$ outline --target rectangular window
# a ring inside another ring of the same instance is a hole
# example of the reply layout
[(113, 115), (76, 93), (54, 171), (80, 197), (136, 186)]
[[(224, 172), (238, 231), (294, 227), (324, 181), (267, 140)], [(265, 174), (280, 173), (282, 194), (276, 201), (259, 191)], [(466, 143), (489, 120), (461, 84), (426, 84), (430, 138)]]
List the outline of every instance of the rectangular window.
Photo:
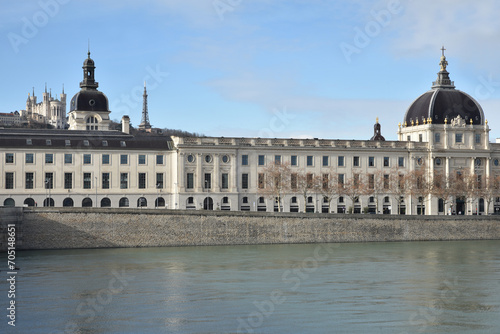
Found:
[(64, 157), (64, 163), (67, 164), (72, 164), (72, 154), (65, 154)]
[(141, 189), (146, 189), (146, 173), (139, 173), (138, 176), (138, 188)]
[(247, 166), (248, 164), (248, 155), (242, 155), (242, 164), (243, 166)]
[(128, 164), (128, 155), (124, 154), (120, 155), (120, 163), (121, 165), (125, 165)]
[(27, 172), (25, 176), (25, 189), (34, 189), (34, 173), (30, 172)]
[(458, 143), (462, 143), (463, 141), (463, 134), (461, 133), (456, 133), (455, 136), (455, 142)]
[(475, 143), (477, 144), (481, 144), (481, 134), (475, 134)]
[(258, 188), (260, 189), (264, 189), (265, 185), (264, 186), (265, 178), (265, 174), (263, 173), (259, 173), (258, 176)]
[(53, 158), (53, 154), (47, 153), (45, 155), (45, 163), (48, 164), (53, 164), (54, 159)]
[(89, 165), (87, 164), (91, 164), (91, 154), (84, 154), (83, 157), (83, 163)]
[(297, 163), (297, 157), (296, 155), (292, 155), (291, 158), (291, 166), (295, 166), (299, 165)]
[(307, 166), (313, 166), (313, 156), (307, 156), (306, 161)]
[(258, 165), (260, 166), (264, 166), (265, 164), (265, 156), (263, 155), (259, 155), (258, 158)]
[(389, 175), (385, 174), (384, 173), (383, 180), (383, 185), (384, 189), (389, 189)]
[(242, 174), (242, 189), (248, 189), (249, 183), (249, 175), (245, 173), (246, 174)]
[(374, 174), (369, 174), (368, 177), (369, 184), (368, 185), (369, 189), (374, 189), (374, 185), (375, 181), (374, 178)]
[(358, 188), (360, 184), (360, 174), (356, 174), (358, 173), (354, 174), (353, 175), (353, 184), (354, 188)]
[(52, 172), (47, 172), (49, 173), (45, 173), (45, 189), (53, 189), (53, 184), (54, 176)]
[(338, 184), (343, 187), (343, 186), (345, 182), (345, 175), (343, 174), (338, 174)]
[(353, 157), (353, 166), (356, 167), (360, 167), (360, 158), (358, 156), (354, 156), (356, 157)]
[(384, 157), (383, 160), (384, 167), (390, 167), (390, 158), (388, 157)]
[(440, 133), (435, 133), (434, 136), (434, 143), (440, 143)]
[(10, 164), (14, 163), (14, 154), (12, 153), (7, 153), (5, 154), (6, 158), (6, 163), (10, 163)]
[(64, 176), (64, 189), (72, 189), (73, 187), (73, 180), (72, 173), (65, 173)]
[(229, 180), (228, 173), (222, 173), (221, 178), (221, 188), (224, 189), (228, 189), (229, 187)]
[(323, 190), (328, 190), (326, 189), (330, 188), (330, 175), (326, 174), (323, 174)]
[(102, 189), (110, 189), (110, 173), (102, 173)]
[(25, 159), (25, 163), (28, 164), (33, 164), (34, 162), (34, 154), (32, 153), (26, 153)]
[(10, 172), (7, 172), (5, 175), (5, 188), (8, 189), (13, 189), (14, 187), (14, 173)]
[(314, 175), (310, 173), (307, 173), (306, 176), (306, 182), (307, 188), (311, 189), (313, 185), (313, 181)]
[(162, 155), (156, 155), (156, 164), (159, 165), (163, 165), (164, 163), (164, 156)]
[(194, 173), (187, 173), (186, 184), (186, 188), (189, 189), (193, 189), (194, 187)]
[(159, 189), (163, 189), (164, 187), (164, 174), (162, 173), (156, 173), (156, 188)]
[(398, 160), (398, 166), (400, 167), (404, 167), (405, 165), (405, 158), (403, 157), (399, 157)]
[(369, 157), (368, 160), (368, 165), (369, 167), (373, 167), (375, 166), (374, 161), (375, 163), (375, 158), (373, 157)]
[(281, 163), (281, 155), (275, 155), (275, 163), (276, 165), (280, 165)]
[(327, 156), (323, 156), (322, 159), (322, 166), (326, 167), (329, 166), (329, 157)]
[(205, 173), (204, 176), (204, 185), (205, 189), (211, 189), (211, 173)]
[(102, 157), (102, 164), (105, 165), (110, 164), (110, 155), (108, 154), (103, 154)]
[(344, 156), (339, 156), (338, 159), (338, 167), (344, 167), (344, 162), (345, 164), (344, 160)]
[(422, 142), (423, 141), (423, 137), (422, 134), (419, 134), (419, 142)]
[(138, 157), (138, 164), (141, 165), (145, 165), (146, 163), (146, 155), (140, 154)]
[(291, 176), (291, 188), (293, 189), (297, 189), (297, 181), (298, 175), (296, 173), (292, 173)]
[(84, 173), (83, 176), (83, 188), (86, 189), (91, 189), (91, 184), (92, 178), (91, 173)]
[(128, 173), (120, 173), (120, 189), (127, 189), (128, 187)]
[(407, 137), (407, 141), (411, 141), (411, 137), (409, 134)]

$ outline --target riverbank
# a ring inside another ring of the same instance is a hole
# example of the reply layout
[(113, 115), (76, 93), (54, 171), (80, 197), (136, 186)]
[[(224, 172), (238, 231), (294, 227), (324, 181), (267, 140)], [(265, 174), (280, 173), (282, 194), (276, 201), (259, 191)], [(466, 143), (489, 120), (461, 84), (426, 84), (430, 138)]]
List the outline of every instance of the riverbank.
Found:
[(463, 240), (500, 240), (500, 216), (409, 216), (321, 214), (209, 211), (198, 211), (84, 208), (2, 208), (0, 214), (4, 217), (8, 216), (7, 211), (15, 212), (17, 219), (17, 250), (133, 247), (262, 244), (371, 242), (398, 241)]

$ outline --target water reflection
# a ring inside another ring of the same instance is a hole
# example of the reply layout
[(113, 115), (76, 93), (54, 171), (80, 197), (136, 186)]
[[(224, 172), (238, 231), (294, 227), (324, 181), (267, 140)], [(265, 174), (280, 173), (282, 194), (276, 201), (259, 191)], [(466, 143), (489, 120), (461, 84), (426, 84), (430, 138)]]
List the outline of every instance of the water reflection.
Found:
[[(237, 246), (19, 252), (19, 261), (23, 269), (19, 276), (18, 297), (20, 319), (18, 325), (21, 332), (46, 333), (82, 332), (89, 333), (233, 333), (237, 332), (270, 333), (354, 333), (417, 333), (421, 332), (444, 333), (495, 333), (500, 326), (498, 314), (500, 310), (498, 275), (500, 271), (500, 241), (482, 241), (478, 242), (435, 242), (298, 245)], [(135, 277), (121, 284), (115, 273), (123, 273), (122, 277)], [(7, 283), (0, 282), (2, 290)]]

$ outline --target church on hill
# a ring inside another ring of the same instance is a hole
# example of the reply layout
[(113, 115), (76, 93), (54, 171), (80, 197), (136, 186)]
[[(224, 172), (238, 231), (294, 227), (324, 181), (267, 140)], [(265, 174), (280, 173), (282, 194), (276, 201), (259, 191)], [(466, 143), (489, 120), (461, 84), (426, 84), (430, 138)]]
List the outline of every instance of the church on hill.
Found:
[(99, 89), (95, 77), (95, 64), (89, 53), (83, 64), (83, 78), (79, 90), (70, 101), (67, 125), (65, 112), (66, 96), (63, 91), (58, 101), (45, 91), (42, 103), (37, 103), (35, 95), (29, 96), (24, 116), (53, 123), (55, 130), (0, 129), (0, 160), (3, 171), (0, 176), (0, 205), (9, 206), (146, 208), (197, 210), (312, 212), (331, 214), (365, 213), (399, 215), (488, 214), (500, 212), (500, 144), (490, 143), (488, 122), (480, 104), (469, 95), (457, 89), (447, 70), (448, 63), (443, 49), (436, 81), (407, 108), (398, 126), (397, 141), (386, 141), (377, 117), (372, 138), (365, 140), (277, 138), (179, 137), (152, 132), (148, 112), (146, 87), (144, 87), (142, 118), (139, 127), (141, 134), (131, 135), (129, 116), (123, 116), (121, 131), (110, 129), (110, 113), (108, 99)]

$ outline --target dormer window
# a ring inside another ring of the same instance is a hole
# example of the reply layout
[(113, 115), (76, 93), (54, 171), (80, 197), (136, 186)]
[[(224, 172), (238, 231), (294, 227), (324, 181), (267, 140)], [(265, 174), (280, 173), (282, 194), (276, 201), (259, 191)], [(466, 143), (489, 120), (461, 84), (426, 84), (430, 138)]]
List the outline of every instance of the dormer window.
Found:
[[(91, 116), (87, 118), (86, 123), (86, 129), (90, 131), (97, 130), (98, 130), (98, 120), (95, 116)], [(95, 105), (95, 101), (94, 100), (90, 100), (94, 103)], [(93, 104), (90, 105), (93, 106)]]
[(69, 140), (65, 140), (65, 146), (69, 147), (70, 145), (71, 147), (71, 141)]
[(126, 142), (125, 141), (121, 141), (120, 143), (121, 147), (126, 147)]
[(49, 146), (53, 145), (52, 144), (51, 140), (49, 139), (46, 140), (46, 145)]
[(26, 144), (28, 145), (32, 145), (32, 139), (26, 139)]
[(102, 142), (102, 146), (107, 147), (108, 145), (108, 141), (107, 140), (103, 140)]
[(88, 140), (84, 140), (83, 142), (84, 146), (89, 146), (89, 141)]

